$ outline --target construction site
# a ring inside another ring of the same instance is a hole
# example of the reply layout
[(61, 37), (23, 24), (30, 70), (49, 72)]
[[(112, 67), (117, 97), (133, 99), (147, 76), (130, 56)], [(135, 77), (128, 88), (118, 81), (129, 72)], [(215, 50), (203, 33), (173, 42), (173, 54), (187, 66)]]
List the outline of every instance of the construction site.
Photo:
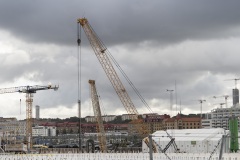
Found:
[[(233, 115), (229, 121), (229, 131), (222, 128), (202, 129), (167, 129), (154, 132), (150, 132), (132, 101), (127, 91), (114, 68), (117, 68), (133, 89), (141, 101), (150, 113), (154, 113), (140, 93), (108, 50), (91, 26), (86, 18), (77, 19), (78, 25), (78, 37), (77, 41), (78, 47), (78, 98), (78, 117), (81, 118), (81, 112), (83, 108), (81, 107), (80, 86), (80, 75), (81, 71), (80, 60), (80, 51), (81, 43), (80, 30), (83, 29), (95, 54), (105, 73), (126, 111), (128, 115), (135, 117), (131, 121), (132, 129), (135, 136), (130, 136), (126, 133), (121, 135), (121, 140), (110, 144), (110, 141), (117, 139), (118, 135), (112, 135), (104, 130), (104, 123), (102, 117), (99, 95), (97, 91), (97, 82), (91, 79), (88, 81), (90, 90), (91, 101), (97, 128), (97, 133), (87, 136), (81, 133), (81, 127), (79, 127), (79, 134), (73, 135), (67, 137), (45, 137), (51, 141), (61, 142), (61, 144), (55, 144), (50, 146), (33, 144), (34, 140), (32, 131), (33, 121), (32, 113), (33, 95), (39, 91), (46, 91), (51, 89), (57, 92), (59, 85), (33, 86), (24, 86), (0, 89), (0, 94), (12, 93), (17, 92), (26, 94), (26, 133), (25, 137), (18, 136), (17, 133), (4, 133), (1, 138), (1, 142), (8, 142), (1, 145), (1, 152), (0, 159), (79, 159), (87, 159), (91, 160), (96, 159), (112, 160), (129, 159), (135, 160), (156, 159), (172, 159), (179, 160), (196, 159), (201, 160), (208, 159), (240, 159), (238, 138), (238, 118)], [(66, 145), (68, 141), (73, 141), (72, 145)], [(79, 126), (82, 124), (79, 121)]]

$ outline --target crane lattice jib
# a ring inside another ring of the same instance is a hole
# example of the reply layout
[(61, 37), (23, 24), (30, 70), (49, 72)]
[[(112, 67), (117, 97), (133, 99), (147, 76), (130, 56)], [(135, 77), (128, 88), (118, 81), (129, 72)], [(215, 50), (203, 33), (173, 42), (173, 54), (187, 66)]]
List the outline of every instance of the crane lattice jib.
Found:
[(31, 148), (32, 146), (32, 109), (33, 97), (33, 93), (35, 93), (40, 90), (45, 90), (49, 89), (58, 90), (59, 87), (58, 86), (54, 86), (50, 85), (44, 86), (34, 85), (36, 86), (21, 86), (17, 87), (5, 88), (0, 89), (0, 94), (11, 93), (17, 92), (22, 93), (26, 93), (26, 135), (29, 147)]
[(97, 135), (99, 142), (99, 144), (101, 152), (107, 153), (106, 137), (104, 128), (103, 121), (100, 108), (99, 100), (95, 84), (95, 81), (93, 80), (89, 80), (89, 82), (91, 91), (92, 107), (93, 105), (94, 114), (97, 124), (97, 131), (98, 135)]
[(81, 18), (83, 19), (78, 19), (78, 21), (84, 30), (89, 41), (96, 55), (106, 74), (115, 90), (120, 99), (128, 114), (133, 114), (138, 115), (138, 112), (135, 107), (124, 87), (117, 74), (111, 62), (106, 53), (108, 51), (104, 44), (101, 41), (88, 22), (86, 18)]
[(52, 86), (50, 85), (46, 86), (42, 86), (37, 85), (33, 86), (21, 86), (17, 87), (5, 88), (0, 89), (0, 94), (11, 93), (19, 92), (20, 93), (36, 93), (36, 91), (41, 90), (52, 89), (57, 90), (58, 88), (58, 86)]

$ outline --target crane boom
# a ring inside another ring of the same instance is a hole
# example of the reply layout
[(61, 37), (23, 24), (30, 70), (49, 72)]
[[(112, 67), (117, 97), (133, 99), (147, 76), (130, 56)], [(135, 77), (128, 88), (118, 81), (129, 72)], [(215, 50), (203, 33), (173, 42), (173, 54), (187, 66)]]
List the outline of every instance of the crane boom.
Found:
[(100, 39), (99, 39), (97, 35), (88, 22), (89, 21), (85, 18), (80, 18), (82, 19), (78, 19), (78, 21), (84, 30), (89, 41), (97, 57), (105, 72), (121, 101), (126, 110), (128, 114), (133, 114), (138, 115), (138, 111), (136, 109), (127, 92), (117, 74), (108, 56), (107, 55), (108, 50), (107, 49)]
[(54, 86), (50, 85), (44, 86), (36, 85), (34, 86), (21, 86), (17, 87), (5, 88), (0, 89), (0, 94), (11, 93), (19, 92), (20, 93), (26, 93), (26, 136), (28, 143), (28, 148), (31, 149), (32, 145), (32, 107), (33, 97), (33, 93), (35, 93), (40, 90), (45, 90), (49, 89), (58, 90), (59, 86)]
[[(78, 19), (78, 22), (82, 27), (87, 37), (94, 52), (98, 59), (106, 74), (117, 94), (128, 114), (132, 115), (136, 115), (134, 120), (130, 123), (136, 127), (132, 127), (138, 132), (140, 136), (146, 136), (148, 133), (149, 135), (146, 124), (143, 123), (143, 119), (139, 118), (139, 114), (137, 110), (127, 92), (116, 72), (107, 54), (111, 55), (110, 54), (106, 47), (103, 43), (99, 38), (91, 26), (86, 18), (82, 18)], [(155, 146), (154, 145), (153, 149), (154, 152), (158, 152)], [(148, 140), (148, 136), (144, 141), (147, 145)], [(80, 42), (79, 38), (77, 42)]]
[(107, 152), (106, 138), (103, 122), (100, 108), (99, 99), (96, 88), (95, 83), (95, 81), (93, 80), (89, 80), (89, 82), (91, 91), (92, 107), (93, 105), (94, 114), (97, 124), (97, 129), (98, 135), (97, 135), (99, 142), (100, 150), (105, 153)]

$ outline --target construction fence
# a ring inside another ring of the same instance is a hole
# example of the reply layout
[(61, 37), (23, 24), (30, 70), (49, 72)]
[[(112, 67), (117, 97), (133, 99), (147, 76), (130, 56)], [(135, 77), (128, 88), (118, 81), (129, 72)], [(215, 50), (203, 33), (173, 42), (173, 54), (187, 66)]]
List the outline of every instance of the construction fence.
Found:
[[(1, 154), (0, 156), (0, 160), (52, 160), (80, 160), (78, 159), (85, 160), (149, 160), (149, 154), (147, 153), (80, 153), (76, 154), (70, 153), (68, 154), (21, 154), (7, 155)], [(210, 154), (200, 153), (196, 154), (182, 153), (172, 153), (167, 155), (167, 156), (162, 153), (154, 153), (153, 156), (153, 160), (204, 160), (208, 160), (210, 156)], [(223, 154), (223, 156), (222, 160), (240, 160), (240, 153), (232, 153), (228, 154)], [(216, 154), (211, 157), (211, 160), (219, 160), (219, 155)]]

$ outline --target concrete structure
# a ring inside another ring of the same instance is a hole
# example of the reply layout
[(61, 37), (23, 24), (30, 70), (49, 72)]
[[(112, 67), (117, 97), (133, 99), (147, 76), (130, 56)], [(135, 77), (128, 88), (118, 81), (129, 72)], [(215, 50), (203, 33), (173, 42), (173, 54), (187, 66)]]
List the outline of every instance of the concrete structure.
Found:
[(133, 114), (122, 114), (121, 119), (123, 120), (121, 121), (129, 120), (133, 120), (138, 118), (137, 115)]
[(0, 128), (2, 128), (2, 131), (14, 132), (14, 134), (18, 135), (25, 136), (26, 132), (26, 122), (24, 121), (18, 121), (12, 120), (14, 121), (8, 121), (0, 122)]
[[(230, 108), (220, 108), (214, 109), (209, 113), (204, 114), (204, 119), (202, 120), (202, 124), (203, 128), (223, 128), (227, 130), (229, 129), (229, 117), (230, 119), (231, 115), (235, 115), (236, 117), (240, 117), (240, 108), (239, 104), (236, 104), (236, 105)], [(238, 123), (239, 128), (240, 128), (240, 124)]]
[(236, 87), (235, 90), (234, 88), (232, 94), (233, 96), (233, 106), (239, 105), (239, 91)]
[(36, 127), (32, 127), (32, 135), (35, 136), (56, 136), (56, 127), (42, 126), (34, 126)]
[[(107, 122), (112, 121), (116, 118), (116, 115), (104, 115), (106, 116), (102, 116), (103, 121)], [(95, 116), (86, 116), (85, 118), (86, 122), (96, 122), (96, 120)]]
[[(212, 153), (216, 148), (216, 153), (219, 153), (220, 149), (220, 143), (222, 139), (223, 135), (227, 135), (228, 133), (227, 131), (221, 128), (215, 128), (213, 129), (178, 129), (162, 131), (158, 131), (152, 134), (153, 135), (152, 139), (163, 149), (167, 146), (171, 139), (169, 135), (174, 138), (175, 138), (175, 142), (178, 150), (176, 151), (172, 144), (170, 147), (166, 150), (166, 153), (173, 153), (177, 152), (186, 153)], [(226, 145), (224, 146), (223, 153), (229, 153), (229, 139), (226, 139)], [(147, 143), (143, 142), (142, 149), (143, 152), (148, 152), (149, 148), (146, 144)]]
[(40, 106), (36, 105), (35, 110), (36, 108), (36, 119), (38, 120), (40, 117)]

